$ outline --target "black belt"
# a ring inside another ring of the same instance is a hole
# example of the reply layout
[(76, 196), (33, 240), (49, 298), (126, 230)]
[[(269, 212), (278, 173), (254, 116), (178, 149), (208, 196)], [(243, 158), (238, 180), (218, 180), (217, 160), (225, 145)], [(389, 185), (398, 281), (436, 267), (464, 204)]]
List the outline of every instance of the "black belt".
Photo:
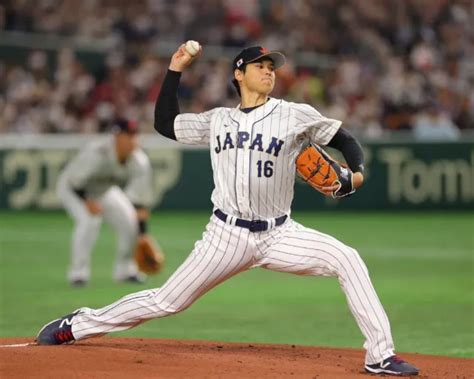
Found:
[[(255, 220), (251, 221), (237, 218), (235, 220), (235, 225), (244, 228), (248, 229), (252, 232), (260, 232), (268, 230), (270, 225), (268, 221), (264, 220)], [(219, 209), (214, 210), (214, 215), (224, 222), (230, 217)], [(281, 225), (287, 220), (287, 215), (284, 215), (274, 219), (275, 221), (275, 226)]]

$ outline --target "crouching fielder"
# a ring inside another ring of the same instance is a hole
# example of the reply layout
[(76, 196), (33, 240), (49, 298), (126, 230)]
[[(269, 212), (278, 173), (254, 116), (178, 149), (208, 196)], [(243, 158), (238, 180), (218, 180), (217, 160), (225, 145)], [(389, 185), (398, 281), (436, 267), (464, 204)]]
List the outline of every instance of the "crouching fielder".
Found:
[(138, 130), (135, 123), (124, 119), (116, 119), (112, 125), (112, 134), (107, 139), (93, 142), (85, 146), (67, 165), (60, 175), (57, 185), (57, 193), (67, 212), (74, 221), (74, 227), (71, 240), (71, 261), (68, 273), (68, 279), (71, 285), (77, 287), (86, 285), (90, 278), (90, 266), (91, 254), (99, 233), (102, 220), (111, 225), (117, 237), (115, 266), (113, 276), (118, 281), (143, 283), (145, 276), (138, 272), (133, 253), (138, 239), (146, 238), (148, 211), (153, 199), (152, 186), (152, 171), (150, 162), (144, 151), (138, 147)]

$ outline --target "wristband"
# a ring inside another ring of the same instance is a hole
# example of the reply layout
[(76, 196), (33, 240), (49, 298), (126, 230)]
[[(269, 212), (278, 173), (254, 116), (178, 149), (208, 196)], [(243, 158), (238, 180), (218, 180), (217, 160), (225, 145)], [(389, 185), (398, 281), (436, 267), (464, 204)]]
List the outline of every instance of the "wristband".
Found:
[(142, 235), (147, 233), (148, 228), (147, 221), (145, 220), (139, 220), (138, 222), (138, 226), (139, 234)]

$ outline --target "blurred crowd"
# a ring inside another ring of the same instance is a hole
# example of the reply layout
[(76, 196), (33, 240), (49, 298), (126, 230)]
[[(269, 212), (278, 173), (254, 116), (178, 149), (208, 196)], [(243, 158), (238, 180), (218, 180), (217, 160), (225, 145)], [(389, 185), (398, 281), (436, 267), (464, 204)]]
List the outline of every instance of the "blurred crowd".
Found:
[(231, 84), (230, 56), (206, 55), (208, 47), (219, 46), (237, 51), (244, 46), (259, 45), (284, 52), (288, 58), (288, 64), (279, 70), (277, 84), (273, 96), (311, 104), (326, 116), (343, 120), (346, 127), (366, 138), (382, 137), (387, 131), (406, 130), (421, 139), (457, 140), (462, 129), (474, 129), (474, 2), (469, 0), (241, 0), (237, 2), (228, 0), (6, 0), (0, 6), (0, 32), (28, 32), (67, 37), (72, 41), (108, 41), (100, 69), (89, 69), (87, 63), (73, 47), (59, 48), (52, 55), (37, 45), (23, 63), (4, 58), (0, 65), (0, 132), (26, 132), (91, 133), (103, 131), (115, 115), (137, 119), (145, 131), (153, 131), (154, 103), (167, 68), (169, 57), (157, 53), (163, 45), (176, 47), (188, 39), (198, 40), (204, 47), (204, 54), (183, 76), (179, 92), (181, 111), (201, 112), (215, 106), (237, 106), (239, 99)]

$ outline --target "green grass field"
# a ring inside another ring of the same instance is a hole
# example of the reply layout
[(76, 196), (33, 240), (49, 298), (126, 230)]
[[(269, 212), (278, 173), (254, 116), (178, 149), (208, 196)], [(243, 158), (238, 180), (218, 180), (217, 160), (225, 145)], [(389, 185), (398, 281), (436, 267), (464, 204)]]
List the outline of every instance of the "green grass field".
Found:
[[(308, 226), (330, 234), (358, 249), (369, 268), (373, 282), (390, 318), (397, 350), (460, 357), (474, 357), (474, 223), (472, 213), (324, 213), (293, 214), (296, 220)], [(0, 218), (0, 336), (34, 336), (43, 323), (82, 306), (101, 307), (128, 293), (151, 287), (159, 287), (185, 258), (204, 229), (210, 213), (154, 213), (150, 229), (166, 251), (168, 260), (165, 272), (149, 279), (146, 285), (126, 285), (114, 283), (111, 278), (114, 253), (114, 239), (111, 230), (105, 224), (93, 255), (93, 277), (88, 287), (81, 289), (70, 288), (66, 280), (71, 222), (64, 213), (26, 213), (2, 212)], [(125, 336), (298, 344), (361, 348), (363, 338), (347, 307), (344, 296), (335, 278), (300, 277), (256, 269), (233, 278), (207, 294), (186, 311), (173, 317), (150, 321), (135, 329), (118, 334)]]

